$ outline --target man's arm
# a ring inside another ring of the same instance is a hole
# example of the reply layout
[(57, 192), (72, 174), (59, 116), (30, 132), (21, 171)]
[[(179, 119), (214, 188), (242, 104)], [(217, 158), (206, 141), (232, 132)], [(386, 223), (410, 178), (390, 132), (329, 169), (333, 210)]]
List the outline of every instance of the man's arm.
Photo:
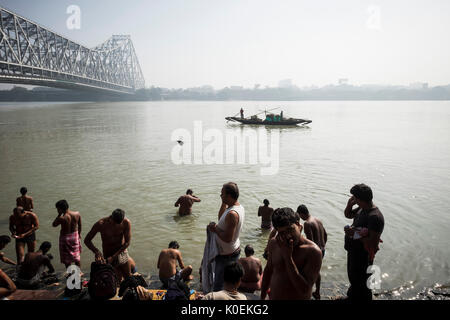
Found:
[(62, 214), (57, 213), (59, 214), (58, 215), (55, 219), (52, 224), (53, 227), (57, 227), (59, 225), (63, 222)]
[(81, 238), (82, 225), (81, 220), (81, 215), (79, 215), (78, 224), (78, 229), (79, 237)]
[(262, 216), (262, 209), (261, 205), (258, 209), (258, 217), (261, 216)]
[(201, 202), (201, 199), (195, 196), (191, 195), (190, 198), (195, 202)]
[(12, 216), (10, 216), (9, 223), (9, 229), (10, 231), (13, 236), (16, 235), (16, 229), (14, 221), (14, 217)]
[(44, 264), (48, 269), (48, 274), (53, 274), (55, 271), (54, 267), (53, 267), (49, 258), (47, 257), (45, 257)]
[(16, 262), (15, 262), (4, 256), (3, 252), (0, 252), (0, 261), (1, 261), (8, 264), (12, 265), (16, 265)]
[(218, 236), (221, 240), (228, 243), (231, 242), (234, 236), (239, 219), (239, 215), (234, 211), (230, 211), (226, 217), (225, 220), (225, 230), (218, 228), (216, 224), (213, 230)]
[(178, 249), (177, 252), (178, 250), (177, 258), (180, 268), (183, 269), (185, 268), (185, 266), (183, 262), (181, 253)]
[(160, 264), (162, 252), (162, 250), (158, 258), (157, 266), (158, 270), (160, 268)]
[(181, 197), (180, 196), (176, 202), (175, 202), (174, 206), (177, 207), (179, 206)]
[(347, 205), (344, 211), (345, 217), (351, 219), (352, 219), (356, 216), (355, 215), (359, 209), (359, 207), (355, 208), (357, 209), (352, 209), (355, 204), (356, 206), (356, 202), (354, 196), (353, 196), (349, 198)]
[(0, 269), (0, 278), (1, 282), (6, 284), (6, 287), (0, 287), (0, 299), (7, 297), (11, 294), (16, 291), (17, 288), (16, 287), (13, 281)]
[(32, 211), (34, 208), (34, 203), (33, 198), (30, 197), (30, 200), (31, 204), (30, 205)]
[(222, 202), (221, 206), (218, 213), (218, 222), (225, 211), (228, 207), (227, 204), (226, 204)]
[(270, 284), (273, 271), (272, 260), (272, 255), (271, 253), (273, 245), (273, 241), (270, 241), (268, 245), (268, 252), (269, 250), (268, 260), (265, 268), (261, 286), (261, 300), (265, 300)]
[(100, 233), (100, 222), (96, 222), (85, 238), (84, 243), (95, 255), (95, 259), (98, 263), (100, 261), (104, 263), (105, 261), (102, 253), (96, 248), (92, 242), (92, 240), (99, 231)]

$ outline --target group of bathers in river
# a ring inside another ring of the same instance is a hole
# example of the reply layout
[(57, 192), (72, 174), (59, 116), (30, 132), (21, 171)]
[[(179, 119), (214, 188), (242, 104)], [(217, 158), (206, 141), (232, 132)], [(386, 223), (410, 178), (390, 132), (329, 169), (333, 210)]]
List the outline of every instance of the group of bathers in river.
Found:
[[(261, 228), (271, 230), (263, 256), (267, 261), (264, 269), (260, 259), (256, 258), (254, 248), (250, 245), (245, 246), (245, 257), (241, 257), (240, 233), (245, 219), (245, 209), (239, 202), (239, 189), (236, 183), (230, 182), (223, 185), (220, 194), (222, 202), (218, 214), (218, 223), (212, 222), (207, 227), (207, 243), (199, 272), (203, 290), (198, 299), (226, 300), (247, 299), (243, 293), (260, 291), (260, 299), (320, 299), (320, 271), (325, 252), (328, 235), (321, 221), (310, 214), (308, 208), (302, 204), (295, 211), (288, 207), (273, 209), (266, 198), (257, 211), (261, 219)], [(357, 184), (350, 189), (351, 194), (344, 212), (345, 217), (353, 220), (352, 225), (344, 228), (345, 249), (348, 255), (347, 268), (350, 285), (347, 295), (348, 299), (372, 299), (371, 289), (367, 287), (367, 269), (373, 262), (384, 226), (384, 217), (372, 201), (372, 189), (364, 184)], [(52, 256), (48, 253), (51, 247), (49, 241), (44, 241), (36, 252), (36, 232), (39, 228), (39, 220), (35, 212), (33, 199), (27, 195), (27, 189), (22, 187), (9, 221), (10, 236), (0, 236), (0, 251), (14, 238), (16, 242), (16, 252), (18, 271), (15, 283), (0, 269), (0, 298), (6, 298), (18, 288), (35, 289), (53, 274), (55, 270), (51, 262)], [(84, 245), (93, 252), (96, 263), (113, 265), (119, 283), (136, 272), (136, 264), (127, 251), (131, 242), (131, 223), (122, 209), (115, 209), (112, 214), (97, 221), (84, 238)], [(67, 200), (61, 200), (55, 203), (57, 215), (51, 226), (60, 228), (59, 246), (60, 260), (67, 268), (73, 264), (81, 268), (81, 243), (82, 219), (79, 212), (70, 210)], [(178, 241), (171, 241), (168, 247), (160, 252), (157, 264), (160, 279), (165, 289), (179, 281), (188, 282), (193, 279), (192, 266), (185, 266)], [(180, 216), (191, 214), (193, 203), (202, 201), (189, 189), (175, 203)], [(98, 249), (92, 241), (98, 232), (101, 236), (102, 248)], [(0, 261), (13, 265), (17, 264), (0, 252)], [(28, 251), (25, 255), (25, 245)]]

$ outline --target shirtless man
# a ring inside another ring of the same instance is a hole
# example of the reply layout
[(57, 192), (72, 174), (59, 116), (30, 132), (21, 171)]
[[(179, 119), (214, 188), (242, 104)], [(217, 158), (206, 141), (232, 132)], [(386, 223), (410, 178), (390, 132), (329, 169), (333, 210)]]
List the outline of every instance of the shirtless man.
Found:
[[(306, 206), (302, 204), (297, 208), (297, 212), (302, 220), (304, 220), (304, 231), (307, 238), (312, 241), (318, 245), (322, 252), (322, 259), (325, 254), (325, 247), (327, 240), (327, 235), (326, 231), (323, 226), (322, 222), (318, 219), (310, 215), (309, 211)], [(313, 294), (313, 296), (316, 300), (320, 300), (320, 288), (321, 278), (320, 273), (316, 282), (316, 290)]]
[[(119, 282), (121, 282), (121, 278), (126, 279), (131, 275), (131, 268), (127, 248), (129, 247), (131, 239), (131, 222), (125, 216), (125, 212), (121, 209), (117, 209), (112, 212), (111, 216), (99, 220), (92, 228), (86, 236), (84, 242), (87, 247), (94, 253), (96, 262), (103, 263), (109, 263), (114, 267), (118, 276)], [(95, 247), (91, 240), (95, 237), (95, 235), (100, 232), (102, 241), (102, 249), (103, 253)]]
[[(169, 243), (169, 249), (163, 249), (160, 254), (158, 260), (157, 267), (159, 270), (159, 277), (165, 288), (169, 287), (169, 280), (177, 281), (181, 279), (184, 281), (189, 281), (193, 279), (193, 277), (191, 274), (193, 269), (191, 265), (185, 267), (182, 259), (181, 252), (177, 249), (179, 249), (179, 245), (177, 241), (173, 241)], [(181, 271), (177, 270), (177, 261), (181, 269)]]
[(30, 211), (25, 211), (24, 208), (19, 206), (19, 207), (14, 208), (13, 213), (10, 217), (9, 222), (9, 228), (11, 232), (12, 237), (16, 239), (16, 245), (17, 265), (23, 262), (24, 256), (25, 244), (27, 244), (28, 252), (35, 252), (36, 239), (35, 232), (39, 227), (39, 223), (38, 218), (36, 214)]
[(33, 211), (34, 208), (33, 199), (32, 197), (26, 195), (28, 191), (26, 187), (22, 187), (20, 190), (21, 196), (16, 199), (16, 206), (19, 207), (23, 207), (25, 211)]
[[(0, 250), (3, 250), (6, 246), (8, 244), (11, 242), (11, 238), (10, 237), (6, 235), (2, 235), (1, 237), (0, 235)], [(0, 261), (12, 265), (16, 265), (16, 262), (15, 262), (4, 256), (4, 253), (0, 251)]]
[(81, 217), (79, 212), (71, 211), (69, 210), (69, 206), (66, 200), (60, 200), (55, 204), (58, 214), (52, 224), (53, 227), (61, 226), (59, 241), (60, 259), (67, 269), (73, 262), (81, 269), (80, 257), (81, 251)]
[(245, 258), (241, 258), (237, 261), (242, 265), (244, 272), (244, 276), (242, 277), (239, 289), (242, 291), (252, 293), (256, 290), (261, 290), (261, 283), (263, 271), (262, 266), (260, 259), (254, 257), (254, 250), (251, 245), (247, 245), (244, 250), (246, 256)]
[(258, 210), (258, 217), (260, 216), (262, 217), (261, 228), (266, 229), (272, 229), (272, 223), (271, 219), (273, 212), (273, 208), (269, 207), (270, 202), (266, 199), (263, 200), (264, 206), (260, 206)]
[(316, 281), (320, 270), (322, 259), (322, 254), (320, 248), (313, 242), (304, 238), (301, 234), (301, 226), (298, 220), (298, 215), (290, 208), (275, 209), (272, 219), (273, 226), (278, 232), (275, 238), (270, 241), (268, 251), (269, 251), (268, 260), (264, 272), (261, 291), (261, 298), (263, 301), (266, 297), (268, 289), (270, 289), (270, 298), (274, 300), (310, 300), (312, 293), (312, 287)]
[(194, 202), (200, 202), (201, 200), (197, 197), (193, 195), (193, 191), (189, 188), (186, 192), (186, 195), (184, 195), (180, 196), (174, 205), (176, 207), (180, 207), (179, 210), (179, 215), (182, 216), (188, 215), (192, 213), (192, 207)]
[(24, 289), (38, 289), (40, 282), (41, 278), (45, 275), (44, 270), (46, 266), (48, 269), (48, 274), (53, 274), (55, 270), (51, 263), (51, 258), (47, 254), (51, 247), (51, 243), (45, 240), (41, 245), (38, 251), (36, 252), (27, 253), (23, 262), (21, 265), (16, 282), (19, 288)]

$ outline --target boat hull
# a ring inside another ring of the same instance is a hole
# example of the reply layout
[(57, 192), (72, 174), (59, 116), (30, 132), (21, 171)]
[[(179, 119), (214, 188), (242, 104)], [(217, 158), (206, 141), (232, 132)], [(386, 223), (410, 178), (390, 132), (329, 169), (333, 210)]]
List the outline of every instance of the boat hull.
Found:
[(300, 124), (308, 124), (312, 122), (311, 120), (301, 119), (295, 119), (291, 118), (287, 119), (283, 119), (282, 121), (269, 121), (258, 119), (250, 119), (234, 117), (226, 117), (225, 119), (229, 121), (233, 121), (238, 122), (242, 124), (257, 125), (268, 125), (281, 126), (285, 125), (290, 126)]

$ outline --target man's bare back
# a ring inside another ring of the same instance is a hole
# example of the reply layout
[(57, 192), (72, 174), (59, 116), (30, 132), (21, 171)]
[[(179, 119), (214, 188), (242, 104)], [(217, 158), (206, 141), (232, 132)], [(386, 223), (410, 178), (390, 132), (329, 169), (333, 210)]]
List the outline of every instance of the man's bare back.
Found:
[(21, 196), (16, 199), (16, 206), (19, 207), (23, 207), (25, 211), (32, 211), (34, 208), (33, 200), (32, 197), (25, 195), (26, 196)]
[(325, 247), (327, 239), (326, 232), (321, 221), (315, 217), (309, 216), (307, 220), (305, 220), (304, 224), (304, 228), (305, 234), (309, 240), (310, 240), (317, 244), (322, 251), (326, 248)]
[(242, 266), (244, 270), (244, 275), (241, 280), (241, 282), (248, 283), (256, 283), (260, 280), (262, 272), (262, 266), (261, 261), (253, 256), (249, 256), (251, 257), (240, 258), (238, 261)]
[(180, 206), (179, 207), (179, 215), (183, 216), (184, 215), (188, 215), (192, 213), (192, 207), (194, 202), (200, 202), (200, 199), (194, 196), (187, 194), (179, 197), (179, 198), (175, 204), (176, 207)]
[(34, 277), (41, 269), (44, 266), (48, 267), (50, 273), (54, 272), (54, 268), (51, 264), (50, 259), (47, 255), (42, 254), (42, 252), (35, 252), (31, 253), (27, 253), (21, 267), (18, 277), (25, 280), (28, 280)]
[(271, 265), (270, 298), (274, 300), (296, 300), (311, 299), (312, 292), (312, 288), (320, 271), (322, 255), (320, 250), (316, 244), (309, 240), (303, 238), (303, 242), (293, 248), (292, 255), (292, 259), (298, 272), (304, 280), (297, 283), (293, 282), (288, 269), (288, 262), (286, 257), (283, 253), (284, 248), (280, 245), (278, 238), (273, 238), (269, 244), (269, 262)]
[(260, 206), (258, 210), (258, 216), (261, 216), (262, 218), (261, 227), (269, 229), (272, 225), (271, 218), (274, 211), (274, 209), (268, 206)]
[(175, 275), (177, 271), (177, 263), (181, 261), (180, 268), (183, 270), (184, 266), (182, 262), (181, 255), (180, 251), (176, 249), (163, 249), (160, 254), (158, 259), (159, 277), (162, 278), (169, 278)]
[(60, 235), (61, 234), (62, 235), (71, 234), (77, 231), (81, 232), (81, 217), (79, 212), (72, 211), (68, 210), (65, 214), (60, 217), (59, 216), (61, 227)]

